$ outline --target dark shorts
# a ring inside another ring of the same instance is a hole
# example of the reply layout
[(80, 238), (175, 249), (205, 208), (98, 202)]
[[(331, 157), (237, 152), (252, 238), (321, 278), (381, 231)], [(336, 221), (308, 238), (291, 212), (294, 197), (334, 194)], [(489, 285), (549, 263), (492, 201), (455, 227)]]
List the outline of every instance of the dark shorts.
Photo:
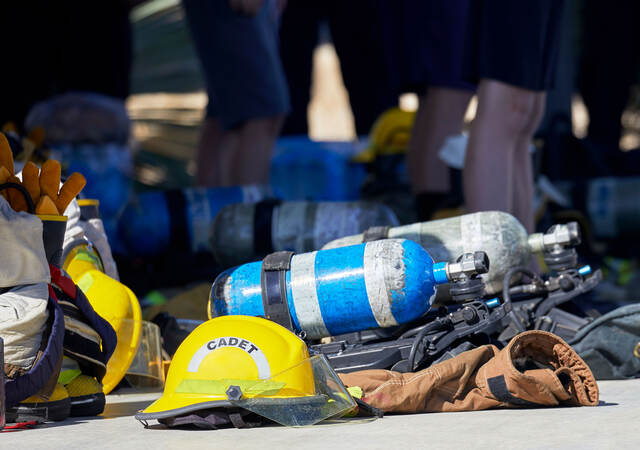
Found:
[(464, 78), (464, 60), (469, 8), (474, 0), (386, 0), (387, 20), (392, 22), (391, 43), (395, 69), (401, 88), (421, 93), (427, 86), (434, 86), (473, 90), (475, 86)]
[(255, 17), (236, 13), (229, 7), (229, 0), (182, 0), (196, 49), (203, 69), (209, 101), (207, 108), (207, 117), (217, 117), (226, 130), (235, 127), (250, 119), (286, 114), (290, 110), (287, 83), (279, 56), (278, 43), (278, 20), (274, 1), (267, 0), (259, 13)]
[(466, 76), (470, 82), (477, 83), (481, 79), (491, 79), (535, 91), (544, 91), (553, 87), (560, 41), (560, 37), (564, 4), (564, 0), (476, 0), (472, 4), (465, 62), (468, 66), (465, 70)]

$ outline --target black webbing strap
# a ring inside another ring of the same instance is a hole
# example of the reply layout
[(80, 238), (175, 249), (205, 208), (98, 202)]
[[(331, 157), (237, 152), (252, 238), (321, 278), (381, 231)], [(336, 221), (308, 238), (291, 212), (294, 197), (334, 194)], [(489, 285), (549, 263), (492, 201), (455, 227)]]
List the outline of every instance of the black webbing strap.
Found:
[(366, 230), (363, 234), (363, 242), (368, 242), (375, 241), (387, 238), (390, 228), (389, 226), (374, 226)]
[(317, 218), (318, 204), (313, 202), (310, 202), (306, 204), (304, 219), (304, 226), (303, 231), (304, 240), (303, 238), (304, 251), (311, 251), (316, 249), (314, 234), (309, 230), (314, 230)]
[(290, 268), (290, 261), (295, 252), (285, 251), (271, 253), (263, 259), (261, 273), (261, 284), (263, 304), (266, 318), (281, 325), (290, 330), (294, 331), (291, 317), (287, 300), (286, 287), (286, 273)]
[(255, 204), (253, 221), (254, 227), (254, 239), (253, 243), (254, 247), (254, 253), (257, 255), (266, 255), (273, 252), (272, 231), (272, 220), (274, 208), (282, 203), (280, 200), (272, 199), (267, 199)]
[(89, 205), (80, 205), (80, 219), (83, 221), (87, 221), (91, 219), (100, 219), (99, 206), (95, 204)]
[(244, 419), (242, 414), (238, 412), (233, 413), (229, 413), (229, 419), (235, 428), (242, 429), (253, 428), (258, 427), (262, 424), (260, 421), (256, 422), (249, 422)]
[(542, 405), (519, 398), (512, 395), (507, 388), (506, 381), (503, 375), (498, 376), (487, 379), (489, 389), (494, 397), (498, 400), (504, 403), (508, 403), (519, 406), (538, 407)]
[[(245, 410), (234, 411), (218, 410), (204, 410), (179, 416), (158, 419), (158, 422), (170, 428), (191, 427), (208, 430), (214, 430), (222, 428), (226, 428), (230, 424), (237, 428), (253, 428), (262, 425), (260, 417)], [(148, 429), (148, 422), (143, 419), (137, 419)], [(258, 420), (254, 422), (247, 421), (246, 417), (252, 417)]]
[(361, 399), (353, 397), (353, 398), (358, 408), (358, 416), (372, 417), (383, 418), (384, 414), (383, 410), (375, 407), (366, 402)]
[(187, 210), (187, 200), (183, 191), (177, 189), (169, 190), (164, 193), (165, 199), (170, 217), (170, 248), (174, 250), (182, 250), (190, 247), (186, 208)]

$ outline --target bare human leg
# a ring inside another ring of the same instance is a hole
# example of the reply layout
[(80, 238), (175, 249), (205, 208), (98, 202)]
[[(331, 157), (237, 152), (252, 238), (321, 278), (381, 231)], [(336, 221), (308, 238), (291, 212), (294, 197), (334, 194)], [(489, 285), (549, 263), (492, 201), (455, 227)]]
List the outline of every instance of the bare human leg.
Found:
[(249, 120), (242, 125), (237, 146), (231, 156), (231, 161), (229, 173), (229, 182), (236, 185), (257, 184), (268, 184), (272, 152), (284, 120), (284, 115), (253, 119)]
[[(463, 183), (466, 206), (469, 211), (499, 210), (515, 214), (514, 205), (514, 186), (515, 182), (514, 161), (517, 144), (521, 142), (530, 126), (536, 103), (536, 92), (492, 80), (481, 80), (478, 90), (478, 112), (471, 129), (463, 174)], [(515, 216), (520, 220), (529, 220), (528, 218)]]
[(199, 186), (215, 187), (228, 185), (228, 175), (230, 171), (230, 159), (239, 138), (239, 132), (232, 130), (224, 130), (217, 119), (213, 117), (209, 117), (203, 122), (201, 134), (198, 145), (196, 161), (197, 165), (196, 172), (196, 184)]
[(533, 233), (535, 225), (533, 205), (534, 185), (534, 181), (531, 155), (529, 149), (531, 140), (541, 121), (544, 114), (546, 93), (535, 93), (535, 102), (528, 126), (523, 129), (522, 135), (516, 144), (513, 169), (514, 179), (513, 211), (528, 232)]
[(465, 90), (436, 87), (431, 87), (425, 96), (421, 97), (420, 102), (410, 140), (407, 158), (409, 174), (414, 194), (425, 192), (440, 193), (446, 193), (450, 190), (449, 170), (445, 163), (438, 157), (438, 153), (447, 137), (459, 133), (462, 127), (465, 113), (473, 92)]

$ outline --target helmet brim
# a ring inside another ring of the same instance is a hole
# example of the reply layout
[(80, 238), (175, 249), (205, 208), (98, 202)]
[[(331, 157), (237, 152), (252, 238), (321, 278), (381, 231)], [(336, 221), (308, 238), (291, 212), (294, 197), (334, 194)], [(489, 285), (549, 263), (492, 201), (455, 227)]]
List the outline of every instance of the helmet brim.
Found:
[[(311, 425), (326, 419), (340, 416), (357, 406), (348, 392), (323, 355), (315, 355), (269, 379), (259, 381), (252, 386), (253, 392), (264, 392), (265, 396), (258, 395), (238, 398), (237, 400), (225, 398), (221, 395), (205, 397), (205, 394), (187, 393), (166, 393), (144, 410), (135, 415), (136, 419), (144, 423), (149, 420), (164, 419), (183, 415), (207, 409), (224, 408), (241, 408), (285, 426), (302, 426)], [(309, 365), (315, 379), (315, 393), (301, 396), (289, 396), (265, 394), (273, 391), (273, 384), (290, 370), (294, 370), (301, 364)], [(239, 386), (233, 386), (239, 391)]]

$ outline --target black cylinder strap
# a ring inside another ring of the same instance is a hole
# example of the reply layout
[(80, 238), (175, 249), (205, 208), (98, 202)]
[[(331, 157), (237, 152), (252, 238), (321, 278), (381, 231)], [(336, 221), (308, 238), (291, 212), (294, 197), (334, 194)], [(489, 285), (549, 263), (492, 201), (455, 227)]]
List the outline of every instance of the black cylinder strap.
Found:
[(274, 208), (282, 203), (280, 200), (272, 199), (267, 199), (255, 204), (253, 223), (254, 221), (254, 239), (253, 243), (254, 247), (254, 253), (257, 255), (266, 255), (274, 251), (272, 239), (272, 220)]
[(390, 227), (388, 226), (377, 226), (368, 228), (363, 234), (363, 241), (364, 243), (368, 242), (375, 241), (387, 238), (389, 233)]
[(294, 331), (291, 317), (287, 300), (286, 285), (286, 273), (290, 268), (291, 259), (295, 252), (287, 251), (279, 251), (268, 255), (263, 259), (261, 271), (261, 285), (263, 305), (266, 318), (281, 325), (290, 330)]

